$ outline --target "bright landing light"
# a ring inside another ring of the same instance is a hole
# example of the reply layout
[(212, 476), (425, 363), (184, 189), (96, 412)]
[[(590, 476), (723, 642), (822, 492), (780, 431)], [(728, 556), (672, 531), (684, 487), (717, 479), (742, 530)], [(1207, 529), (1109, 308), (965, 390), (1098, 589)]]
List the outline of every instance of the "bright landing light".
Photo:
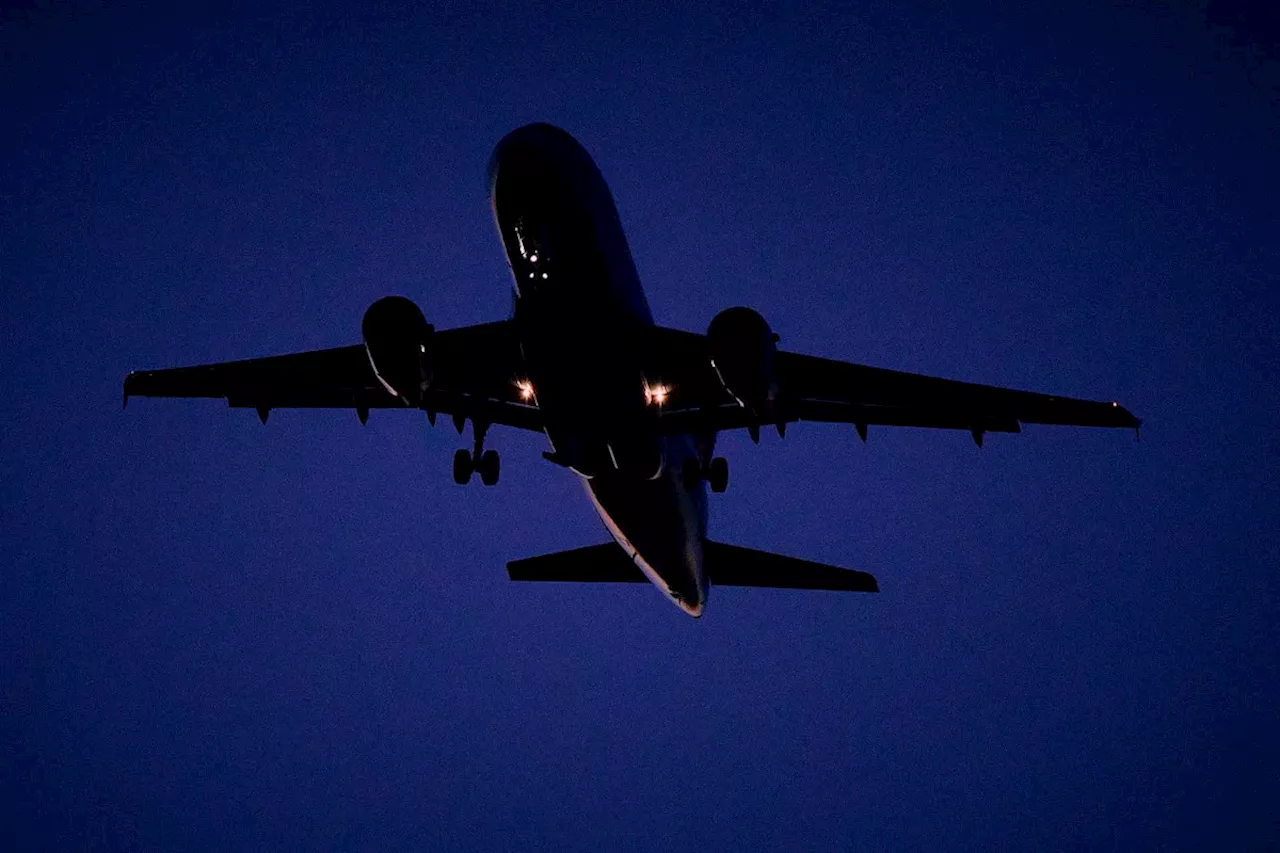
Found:
[(647, 404), (661, 407), (666, 401), (671, 389), (669, 386), (662, 384), (650, 385), (645, 383), (645, 395)]

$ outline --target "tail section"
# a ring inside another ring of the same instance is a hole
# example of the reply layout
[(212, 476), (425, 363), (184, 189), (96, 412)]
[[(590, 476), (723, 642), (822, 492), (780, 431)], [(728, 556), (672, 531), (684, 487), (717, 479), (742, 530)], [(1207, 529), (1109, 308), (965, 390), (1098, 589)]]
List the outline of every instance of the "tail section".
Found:
[(720, 586), (735, 586), (867, 592), (879, 592), (877, 582), (872, 574), (707, 540), (704, 544), (704, 560), (711, 583)]
[(514, 581), (545, 581), (607, 583), (620, 582), (648, 582), (648, 579), (616, 543), (611, 542), (604, 544), (591, 546), (512, 561), (507, 564), (509, 578)]
[[(878, 592), (877, 580), (868, 573), (706, 540), (703, 547), (704, 564), (712, 585), (864, 592)], [(608, 543), (508, 562), (509, 578), (514, 581), (605, 582), (645, 582), (647, 578), (618, 545)]]

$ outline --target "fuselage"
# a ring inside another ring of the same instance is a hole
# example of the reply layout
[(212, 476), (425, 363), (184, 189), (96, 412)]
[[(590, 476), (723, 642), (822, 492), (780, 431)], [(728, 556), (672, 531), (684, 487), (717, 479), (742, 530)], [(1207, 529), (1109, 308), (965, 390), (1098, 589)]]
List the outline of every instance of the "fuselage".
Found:
[(553, 460), (579, 474), (606, 528), (647, 577), (687, 613), (700, 616), (709, 591), (701, 553), (707, 526), (707, 495), (700, 477), (687, 484), (681, 473), (688, 458), (709, 459), (713, 437), (661, 436), (658, 427), (659, 402), (642, 370), (652, 317), (608, 187), (588, 153), (568, 133), (546, 124), (532, 124), (513, 131), (498, 143), (490, 164), (489, 185), (492, 208), (514, 281), (514, 320), (519, 334), (529, 390), (543, 416)]

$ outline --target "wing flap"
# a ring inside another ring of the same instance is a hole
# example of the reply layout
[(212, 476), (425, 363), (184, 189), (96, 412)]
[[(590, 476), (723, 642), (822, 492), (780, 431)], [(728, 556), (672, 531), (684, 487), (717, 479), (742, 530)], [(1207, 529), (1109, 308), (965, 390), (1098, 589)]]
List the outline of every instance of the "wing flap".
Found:
[(774, 418), (757, 419), (747, 410), (735, 404), (718, 406), (713, 408), (662, 412), (658, 423), (663, 434), (687, 434), (710, 430), (720, 431), (801, 421), (881, 426), (935, 428), (973, 431), (1019, 433), (1022, 429), (1018, 420), (989, 413), (954, 411), (936, 409), (876, 406), (817, 400), (799, 400), (789, 403), (787, 409)]

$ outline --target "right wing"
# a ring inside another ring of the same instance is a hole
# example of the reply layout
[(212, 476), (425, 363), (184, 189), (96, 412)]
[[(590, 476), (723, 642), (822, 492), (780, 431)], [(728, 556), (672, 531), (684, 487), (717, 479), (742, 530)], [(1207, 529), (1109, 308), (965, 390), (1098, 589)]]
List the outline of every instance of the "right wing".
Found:
[(659, 421), (665, 433), (699, 433), (798, 421), (853, 423), (865, 439), (867, 425), (961, 429), (970, 431), (979, 442), (984, 432), (1020, 432), (1023, 423), (1138, 428), (1142, 422), (1120, 404), (1031, 392), (891, 370), (782, 351), (776, 353), (776, 371), (780, 397), (773, 418), (763, 420), (737, 405), (724, 389), (712, 367), (705, 335), (658, 327), (653, 331), (651, 377), (672, 387)]
[[(376, 378), (363, 344), (285, 355), (179, 368), (130, 372), (124, 383), (125, 403), (132, 396), (225, 398), (230, 406), (256, 409), (262, 419), (273, 408), (353, 408), (364, 418), (370, 408), (405, 408), (405, 402), (389, 393)], [(433, 338), (433, 379), (421, 406), (433, 416), (439, 413), (541, 432), (543, 418), (537, 408), (522, 400), (514, 382), (523, 375), (523, 362), (514, 332), (508, 320), (436, 332)]]

